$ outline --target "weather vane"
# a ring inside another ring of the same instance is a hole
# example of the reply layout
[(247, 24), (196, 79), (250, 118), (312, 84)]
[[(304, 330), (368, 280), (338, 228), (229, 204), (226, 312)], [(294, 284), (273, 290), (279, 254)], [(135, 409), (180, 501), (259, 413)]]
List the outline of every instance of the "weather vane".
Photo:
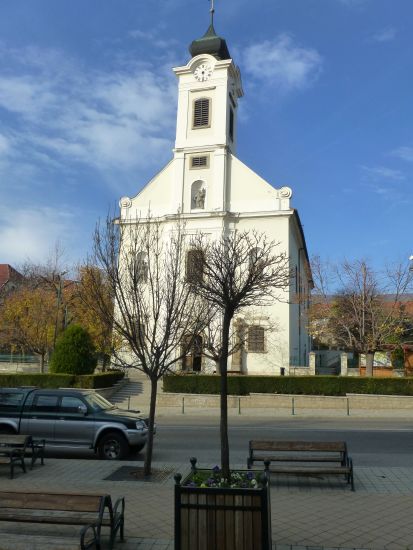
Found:
[(214, 15), (215, 11), (214, 6), (214, 0), (209, 0), (211, 3), (210, 13), (211, 15), (211, 23), (213, 26), (214, 19)]

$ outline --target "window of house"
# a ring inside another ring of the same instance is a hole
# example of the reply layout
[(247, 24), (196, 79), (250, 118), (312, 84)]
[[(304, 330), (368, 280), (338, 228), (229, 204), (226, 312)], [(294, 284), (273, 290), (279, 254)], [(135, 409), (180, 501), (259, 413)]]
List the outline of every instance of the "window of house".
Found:
[(234, 139), (234, 112), (232, 108), (230, 106), (229, 115), (229, 136), (232, 142)]
[(138, 252), (136, 260), (136, 273), (137, 281), (142, 283), (146, 283), (148, 279), (148, 266), (147, 255), (145, 251), (140, 251), (142, 252)]
[(188, 282), (193, 283), (202, 281), (203, 277), (203, 267), (204, 259), (202, 251), (198, 250), (191, 250), (187, 252), (186, 263), (186, 277)]
[(202, 361), (203, 340), (200, 335), (187, 335), (184, 340), (183, 345), (183, 349), (182, 370), (187, 371), (193, 371), (197, 372), (201, 371)]
[(248, 330), (248, 352), (256, 352), (260, 353), (265, 352), (265, 329), (260, 326), (250, 326)]
[(210, 126), (210, 106), (211, 100), (208, 98), (200, 98), (194, 101), (193, 128), (201, 128)]
[(190, 168), (194, 169), (195, 168), (204, 168), (209, 166), (209, 157), (208, 155), (204, 155), (202, 156), (195, 156), (191, 157), (191, 161)]

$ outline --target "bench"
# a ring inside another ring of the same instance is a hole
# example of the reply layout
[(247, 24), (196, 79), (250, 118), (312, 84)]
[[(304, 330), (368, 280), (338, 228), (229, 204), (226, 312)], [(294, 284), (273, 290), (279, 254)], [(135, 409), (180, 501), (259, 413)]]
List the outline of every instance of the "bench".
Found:
[(89, 548), (101, 549), (101, 527), (110, 527), (110, 548), (113, 548), (117, 533), (120, 532), (120, 539), (124, 541), (124, 513), (125, 505), (124, 498), (119, 498), (113, 508), (110, 495), (102, 494), (55, 493), (43, 492), (19, 492), (1, 491), (0, 496), (0, 521), (8, 522), (33, 523), (63, 525), (84, 525), (80, 535), (80, 541), (76, 541), (77, 547), (83, 550)]
[(45, 439), (36, 440), (31, 437), (32, 436), (11, 434), (7, 434), (3, 435), (0, 435), (0, 452), (2, 448), (14, 448), (21, 449), (25, 455), (29, 448), (31, 459), (31, 469), (32, 469), (37, 459), (40, 459), (41, 465), (44, 465)]
[(25, 462), (24, 460), (27, 447), (30, 446), (32, 441), (31, 436), (17, 435), (0, 435), (0, 464), (10, 465), (10, 478), (13, 479), (14, 475), (14, 469), (16, 466), (20, 466), (25, 474), (26, 472)]
[(345, 442), (286, 441), (258, 440), (250, 440), (249, 445), (249, 455), (247, 459), (247, 468), (250, 469), (256, 461), (264, 462), (266, 470), (273, 473), (314, 476), (321, 475), (343, 475), (351, 486), (351, 490), (354, 491), (353, 463), (347, 452), (347, 446)]

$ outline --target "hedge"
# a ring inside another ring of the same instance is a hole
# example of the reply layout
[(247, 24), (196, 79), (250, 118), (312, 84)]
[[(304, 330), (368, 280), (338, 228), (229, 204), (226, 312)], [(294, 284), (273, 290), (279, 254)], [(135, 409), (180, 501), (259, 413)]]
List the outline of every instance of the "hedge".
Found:
[[(228, 394), (233, 395), (247, 395), (251, 393), (268, 393), (341, 396), (349, 393), (364, 394), (393, 395), (413, 395), (413, 378), (383, 378), (361, 377), (317, 376), (256, 376), (252, 375), (244, 376), (230, 375), (228, 379)], [(220, 375), (184, 375), (166, 375), (163, 379), (163, 388), (165, 392), (199, 394), (220, 394)]]
[(76, 388), (91, 389), (105, 388), (111, 386), (124, 377), (124, 373), (120, 371), (91, 375), (78, 375), (76, 376), (68, 374), (46, 374), (32, 373), (0, 374), (0, 387), (9, 387), (32, 386), (43, 388), (67, 388), (72, 387)]

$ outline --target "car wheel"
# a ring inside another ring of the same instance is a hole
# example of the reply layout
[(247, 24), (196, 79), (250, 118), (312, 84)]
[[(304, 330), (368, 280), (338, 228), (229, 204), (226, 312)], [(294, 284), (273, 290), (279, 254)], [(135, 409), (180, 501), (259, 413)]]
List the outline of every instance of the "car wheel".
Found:
[(16, 433), (14, 429), (8, 426), (0, 426), (0, 434), (5, 435), (15, 435)]
[(119, 460), (125, 457), (127, 453), (129, 448), (127, 443), (125, 439), (122, 435), (115, 432), (109, 432), (102, 437), (98, 445), (98, 454), (101, 459), (110, 460)]

